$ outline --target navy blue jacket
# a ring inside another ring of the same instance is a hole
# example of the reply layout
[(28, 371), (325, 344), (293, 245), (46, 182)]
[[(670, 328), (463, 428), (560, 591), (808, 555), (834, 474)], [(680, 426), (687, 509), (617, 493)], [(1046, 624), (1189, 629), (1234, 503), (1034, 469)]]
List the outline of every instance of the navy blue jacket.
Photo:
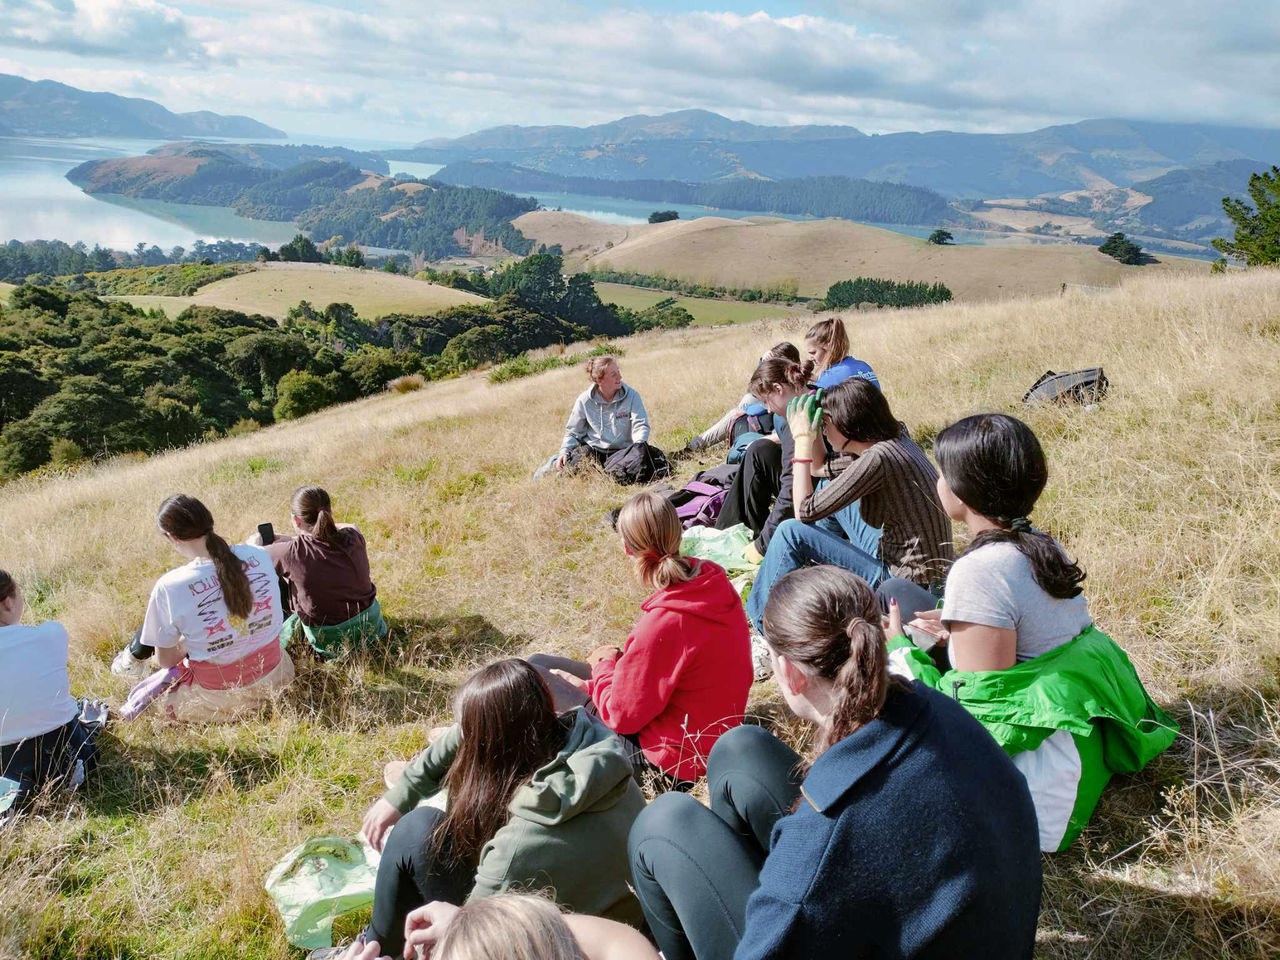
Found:
[(745, 929), (734, 960), (765, 958), (1027, 958), (1032, 955), (1041, 895), (1041, 866), (1036, 816), (1025, 780), (995, 741), (959, 704), (915, 682), (910, 691), (892, 692), (880, 717), (830, 748), (814, 763), (803, 784), (799, 808), (775, 825), (759, 885), (747, 904)]

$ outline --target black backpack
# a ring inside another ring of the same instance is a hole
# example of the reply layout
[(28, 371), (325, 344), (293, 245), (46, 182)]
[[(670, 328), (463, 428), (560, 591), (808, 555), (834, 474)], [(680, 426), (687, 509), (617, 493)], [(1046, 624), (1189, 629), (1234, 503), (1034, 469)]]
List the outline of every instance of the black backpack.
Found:
[(1102, 368), (1098, 367), (1069, 372), (1057, 373), (1049, 370), (1039, 378), (1023, 397), (1023, 403), (1029, 405), (1037, 403), (1053, 402), (1057, 403), (1074, 402), (1085, 404), (1097, 403), (1105, 397), (1109, 384)]
[(664, 453), (656, 448), (644, 442), (636, 442), (610, 455), (603, 465), (604, 471), (616, 482), (622, 485), (644, 484), (671, 474), (672, 470)]

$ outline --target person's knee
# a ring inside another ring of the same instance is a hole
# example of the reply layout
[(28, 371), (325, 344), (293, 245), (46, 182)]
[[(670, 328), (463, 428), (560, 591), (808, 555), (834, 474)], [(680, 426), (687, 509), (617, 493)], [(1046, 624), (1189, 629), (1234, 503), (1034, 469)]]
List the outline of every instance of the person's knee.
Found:
[(696, 831), (699, 819), (710, 811), (687, 793), (669, 792), (659, 795), (642, 810), (633, 823), (628, 836), (628, 853), (633, 869), (638, 869), (643, 863), (644, 847), (647, 841), (657, 840), (680, 845), (680, 838), (689, 836)]
[(888, 614), (891, 600), (896, 600), (903, 613), (904, 621), (914, 615), (914, 608), (918, 606), (922, 589), (912, 581), (904, 578), (896, 577), (890, 577), (876, 587), (876, 595), (882, 614)]
[(775, 530), (769, 547), (772, 551), (775, 542), (792, 546), (800, 542), (807, 528), (805, 524), (796, 518), (789, 518), (782, 521)]
[(423, 806), (416, 808), (403, 816), (394, 826), (386, 840), (382, 854), (383, 858), (408, 862), (413, 861), (424, 854), (426, 846), (426, 840), (430, 837), (443, 813), (434, 807)]
[(549, 670), (553, 665), (553, 659), (551, 655), (540, 653), (536, 653), (526, 657), (526, 662), (535, 668), (541, 671)]
[(775, 739), (772, 734), (759, 725), (744, 723), (728, 731), (718, 738), (708, 757), (708, 781), (715, 781), (715, 771), (727, 768), (737, 768), (768, 750), (770, 741)]

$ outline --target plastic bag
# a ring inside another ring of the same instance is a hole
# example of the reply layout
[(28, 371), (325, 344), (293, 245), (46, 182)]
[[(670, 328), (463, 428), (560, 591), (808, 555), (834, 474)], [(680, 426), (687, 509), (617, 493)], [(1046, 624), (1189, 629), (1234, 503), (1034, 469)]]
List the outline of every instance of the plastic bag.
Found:
[(752, 542), (751, 530), (745, 525), (739, 524), (724, 530), (707, 527), (693, 527), (684, 532), (680, 548), (683, 555), (709, 560), (719, 565), (730, 574), (755, 571), (760, 562), (745, 559), (744, 551)]
[(284, 922), (286, 937), (291, 944), (307, 949), (332, 946), (332, 923), (337, 916), (372, 905), (379, 854), (365, 843), (334, 836), (312, 837), (292, 850), (275, 866), (266, 879), (265, 888), (275, 903)]

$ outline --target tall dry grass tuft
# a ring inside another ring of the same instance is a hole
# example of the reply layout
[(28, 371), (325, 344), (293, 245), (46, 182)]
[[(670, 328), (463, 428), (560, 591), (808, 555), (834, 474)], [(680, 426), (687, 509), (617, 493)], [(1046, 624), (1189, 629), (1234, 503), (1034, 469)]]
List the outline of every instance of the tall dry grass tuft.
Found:
[[(299, 659), (299, 679), (272, 714), (233, 727), (172, 729), (148, 719), (113, 727), (96, 786), (72, 801), (53, 797), (18, 827), (0, 831), (0, 953), (45, 957), (290, 957), (260, 883), (274, 861), (309, 834), (355, 832), (363, 809), (378, 794), (381, 764), (422, 747), (428, 726), (447, 718), (452, 687), (471, 669), (493, 657), (541, 650), (574, 654), (624, 637), (644, 596), (603, 517), (625, 494), (598, 476), (533, 484), (527, 477), (557, 446), (570, 402), (587, 380), (575, 367), (497, 385), (473, 376), (335, 408), (295, 422), (146, 460), (84, 467), (72, 475), (20, 481), (0, 489), (0, 562), (24, 584), (33, 617), (61, 619), (73, 637), (73, 687), (120, 701), (128, 685), (107, 673), (109, 659), (136, 626), (154, 578), (180, 561), (153, 529), (154, 508), (178, 489), (201, 495), (226, 536), (243, 536), (265, 519), (284, 525), (289, 491), (303, 482), (321, 482), (333, 495), (338, 519), (358, 523), (368, 540), (375, 580), (398, 645), (392, 653), (326, 665)], [(1280, 836), (1280, 747), (1275, 706), (1280, 647), (1280, 273), (1253, 271), (1225, 277), (1140, 279), (1107, 294), (847, 315), (854, 351), (873, 364), (898, 415), (926, 442), (956, 417), (984, 409), (1020, 411), (1020, 394), (1043, 372), (1103, 364), (1113, 386), (1101, 407), (1022, 411), (1046, 445), (1053, 477), (1035, 516), (1084, 565), (1093, 616), (1127, 649), (1155, 697), (1180, 719), (1184, 736), (1148, 772), (1114, 782), (1094, 823), (1074, 850), (1048, 859), (1039, 954), (1044, 957), (1273, 956), (1280, 948), (1276, 846)], [(621, 364), (625, 379), (645, 396), (660, 445), (675, 448), (739, 398), (760, 352), (784, 334), (800, 339), (795, 323), (634, 337)], [(756, 689), (750, 710), (798, 742), (807, 735), (768, 686)]]

